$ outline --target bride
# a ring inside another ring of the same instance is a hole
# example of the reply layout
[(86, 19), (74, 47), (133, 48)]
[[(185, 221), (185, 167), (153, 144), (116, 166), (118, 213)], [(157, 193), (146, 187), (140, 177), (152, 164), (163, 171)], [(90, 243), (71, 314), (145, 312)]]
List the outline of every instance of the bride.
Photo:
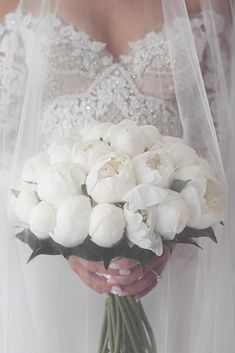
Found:
[[(0, 54), (1, 106), (0, 127), (1, 149), (0, 194), (1, 245), (0, 268), (0, 353), (96, 353), (98, 343), (104, 296), (110, 294), (134, 294), (137, 300), (142, 297), (157, 338), (159, 353), (231, 353), (235, 351), (234, 302), (234, 241), (233, 237), (234, 185), (235, 172), (233, 160), (234, 136), (233, 100), (234, 92), (234, 59), (232, 41), (234, 7), (230, 0), (67, 0), (53, 1), (39, 0), (1, 1)], [(73, 136), (94, 120), (118, 122), (123, 119), (133, 119), (139, 123), (156, 125), (162, 134), (182, 137), (201, 154), (210, 160), (228, 190), (226, 224), (217, 228), (218, 244), (214, 245), (205, 239), (201, 243), (204, 250), (178, 245), (171, 256), (160, 280), (150, 270), (143, 276), (132, 276), (133, 263), (129, 261), (112, 263), (119, 276), (104, 276), (105, 269), (87, 261), (69, 260), (72, 270), (63, 258), (42, 257), (27, 265), (28, 250), (14, 239), (13, 220), (7, 209), (8, 189), (17, 187), (20, 169), (23, 161), (58, 137)]]

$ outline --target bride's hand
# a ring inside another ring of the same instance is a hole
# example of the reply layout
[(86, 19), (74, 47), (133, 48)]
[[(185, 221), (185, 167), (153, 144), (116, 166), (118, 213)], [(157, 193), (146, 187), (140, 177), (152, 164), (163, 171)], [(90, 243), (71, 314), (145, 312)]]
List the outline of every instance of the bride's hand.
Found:
[(160, 276), (166, 264), (169, 254), (166, 249), (161, 257), (155, 256), (149, 264), (144, 274), (143, 273), (141, 267), (138, 262), (130, 259), (122, 258), (114, 259), (106, 271), (102, 262), (94, 262), (85, 260), (75, 256), (71, 256), (68, 261), (70, 266), (85, 284), (97, 292), (104, 295), (117, 294), (122, 296), (127, 295), (133, 295), (137, 300), (148, 294), (157, 284)]

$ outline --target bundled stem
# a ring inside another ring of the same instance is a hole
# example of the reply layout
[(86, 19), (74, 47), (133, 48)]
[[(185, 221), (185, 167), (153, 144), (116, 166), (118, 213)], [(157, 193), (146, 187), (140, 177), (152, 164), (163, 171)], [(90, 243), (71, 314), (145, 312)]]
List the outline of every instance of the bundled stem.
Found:
[(157, 353), (157, 349), (153, 331), (142, 306), (141, 302), (136, 302), (132, 296), (120, 297), (112, 294), (107, 300), (101, 337), (99, 353)]

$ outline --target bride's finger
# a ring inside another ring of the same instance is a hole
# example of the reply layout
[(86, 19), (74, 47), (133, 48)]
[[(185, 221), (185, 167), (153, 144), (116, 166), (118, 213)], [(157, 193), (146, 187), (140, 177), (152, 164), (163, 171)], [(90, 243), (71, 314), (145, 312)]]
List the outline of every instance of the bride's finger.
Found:
[(109, 295), (112, 290), (113, 286), (113, 284), (109, 284), (105, 279), (98, 275), (93, 272), (90, 271), (84, 267), (79, 263), (76, 261), (74, 261), (74, 257), (70, 257), (68, 261), (70, 266), (73, 270), (80, 278), (85, 284), (97, 292), (101, 294), (104, 294)]
[(157, 280), (153, 281), (151, 285), (140, 292), (134, 295), (136, 301), (137, 301), (144, 297), (158, 284), (158, 280), (156, 279)]
[(144, 276), (135, 282), (122, 288), (122, 291), (124, 295), (135, 295), (140, 292), (151, 286), (157, 279), (157, 274), (153, 272), (150, 271)]
[[(114, 260), (110, 263), (109, 268), (106, 270), (104, 266), (103, 262), (101, 262), (89, 261), (76, 256), (72, 256), (74, 257), (74, 261), (80, 264), (87, 269), (91, 271), (96, 273), (105, 274), (113, 276), (120, 276), (124, 275), (125, 276), (130, 274), (130, 272), (133, 268), (133, 261), (131, 260), (125, 259), (128, 261), (124, 261), (122, 266), (120, 263)], [(134, 262), (137, 264), (134, 266), (138, 266), (137, 262)], [(124, 264), (126, 265), (124, 268)]]

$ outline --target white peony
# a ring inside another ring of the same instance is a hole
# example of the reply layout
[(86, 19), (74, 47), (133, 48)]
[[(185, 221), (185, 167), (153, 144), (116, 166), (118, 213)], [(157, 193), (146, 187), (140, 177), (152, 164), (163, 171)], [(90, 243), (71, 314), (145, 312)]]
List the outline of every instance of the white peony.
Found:
[(224, 217), (225, 210), (224, 193), (224, 189), (222, 185), (215, 179), (207, 178), (205, 194), (204, 193), (202, 208), (201, 217), (198, 223), (193, 228), (200, 229), (204, 229), (213, 226), (219, 222), (223, 221)]
[(91, 211), (92, 210), (91, 203), (89, 198), (83, 195), (79, 195), (71, 198), (62, 204), (62, 205), (58, 210), (56, 220), (56, 224), (55, 231), (51, 235), (54, 241), (65, 247), (74, 247), (82, 244), (88, 235), (89, 231), (89, 227)]
[(141, 129), (137, 124), (130, 120), (123, 120), (118, 124), (111, 126), (106, 136), (105, 141), (107, 143), (111, 146), (111, 148), (117, 152), (119, 152), (129, 156), (129, 157), (133, 157), (145, 151), (147, 147), (147, 144), (144, 135), (141, 130)]
[(153, 251), (156, 255), (161, 256), (163, 251), (163, 246), (162, 241), (160, 235), (156, 233), (154, 228), (155, 224), (155, 217), (153, 208), (148, 208), (144, 210), (140, 210), (136, 212), (131, 211), (127, 203), (124, 207), (124, 213), (126, 221), (126, 231), (127, 237), (131, 243), (136, 245), (141, 248)]
[(113, 124), (109, 122), (100, 123), (96, 122), (92, 124), (90, 124), (84, 128), (81, 132), (81, 135), (84, 142), (94, 140), (103, 141), (105, 138), (108, 131)]
[(155, 211), (155, 231), (159, 234), (164, 238), (169, 240), (173, 240), (176, 234), (181, 233), (187, 225), (189, 217), (189, 211), (186, 203), (183, 198), (179, 193), (169, 190), (168, 195), (163, 202), (156, 206)]
[(166, 148), (168, 151), (174, 163), (174, 165), (176, 169), (195, 164), (198, 164), (198, 158), (199, 158), (195, 150), (189, 146), (183, 143), (179, 142), (180, 143), (171, 143), (173, 144), (168, 143), (166, 144)]
[(131, 161), (127, 156), (122, 156), (114, 153), (106, 156), (92, 168), (91, 172), (88, 174), (86, 182), (87, 190), (88, 194), (98, 203), (112, 203), (121, 202), (126, 193), (136, 185), (134, 172)]
[(137, 182), (139, 184), (147, 184), (156, 185), (160, 187), (170, 187), (173, 181), (175, 171), (172, 159), (166, 150), (162, 148), (157, 149), (159, 150), (153, 151), (148, 151), (135, 157), (133, 160), (133, 164)]
[(74, 142), (74, 140), (69, 138), (65, 139), (66, 138), (61, 138), (56, 140), (49, 146), (48, 151), (49, 158), (50, 162), (50, 164), (61, 163), (67, 163), (71, 162), (71, 152)]
[(128, 208), (134, 212), (135, 212), (141, 209), (145, 209), (148, 207), (153, 206), (160, 203), (161, 202), (168, 196), (168, 191), (164, 189), (151, 185), (145, 184), (141, 184), (133, 188), (127, 193), (123, 199), (124, 202), (128, 203)]
[(96, 141), (92, 140), (94, 141), (89, 141), (85, 142), (82, 144), (78, 143), (74, 145), (72, 152), (72, 159), (73, 163), (77, 163), (87, 174), (91, 169), (98, 161), (99, 159), (112, 151), (110, 147), (104, 143), (100, 141)]
[(205, 174), (201, 166), (199, 165), (188, 165), (190, 166), (186, 166), (177, 170), (175, 174), (175, 179), (186, 181), (190, 181), (189, 180), (193, 181), (197, 178), (203, 177)]
[(120, 208), (110, 204), (99, 204), (94, 207), (92, 211), (91, 216), (89, 230), (89, 234), (93, 242), (100, 246), (105, 247), (112, 247), (122, 239), (124, 232), (125, 224), (125, 220), (122, 208)]
[(202, 177), (204, 178), (199, 178), (195, 180), (188, 183), (181, 192), (181, 195), (187, 204), (189, 211), (189, 219), (187, 225), (188, 226), (194, 228), (198, 224), (200, 220), (202, 215), (202, 211), (203, 199), (205, 194), (206, 188), (206, 178)]
[(45, 201), (43, 201), (33, 208), (33, 209), (30, 216), (30, 222), (29, 220), (30, 230), (40, 239), (46, 239), (50, 237), (50, 232), (51, 234), (54, 230), (56, 223), (56, 210), (52, 205)]
[(16, 217), (18, 220), (26, 225), (29, 225), (31, 212), (34, 208), (39, 202), (37, 195), (34, 191), (26, 190), (28, 189), (23, 189), (18, 196), (15, 202), (15, 213)]
[(65, 201), (73, 196), (81, 193), (81, 185), (85, 183), (86, 177), (84, 173), (77, 164), (65, 163), (59, 163), (53, 165), (48, 169), (46, 174), (39, 180), (38, 187), (38, 194), (41, 200), (44, 200), (50, 203), (55, 207), (60, 207)]
[(160, 142), (162, 137), (161, 136), (158, 130), (155, 126), (151, 125), (143, 125), (139, 127), (145, 139), (146, 145), (146, 146), (148, 149), (155, 145), (159, 142)]
[(154, 206), (158, 204), (163, 201), (168, 194), (166, 190), (150, 185), (139, 185), (134, 188), (125, 196), (124, 200), (126, 203), (124, 206), (124, 212), (126, 220), (126, 233), (129, 240), (134, 244), (142, 248), (151, 250), (159, 256), (162, 254), (163, 248), (161, 238), (155, 231), (155, 223)]
[(48, 168), (50, 164), (49, 163), (49, 159), (47, 154), (48, 153), (40, 152), (31, 158), (24, 164), (21, 177), (23, 181), (31, 183), (37, 183), (40, 178), (45, 172)]

